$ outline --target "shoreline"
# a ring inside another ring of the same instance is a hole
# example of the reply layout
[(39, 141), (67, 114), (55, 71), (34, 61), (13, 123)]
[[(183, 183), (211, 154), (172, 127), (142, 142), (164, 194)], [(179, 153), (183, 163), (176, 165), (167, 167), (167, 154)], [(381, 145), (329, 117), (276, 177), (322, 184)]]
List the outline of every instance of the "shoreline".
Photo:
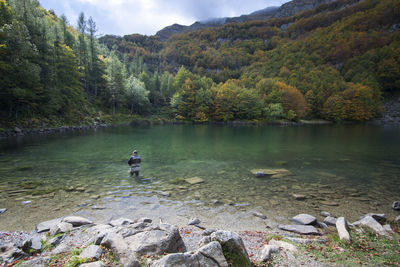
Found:
[[(338, 218), (324, 210), (318, 217), (326, 218), (322, 221), (310, 214), (299, 214), (292, 218), (293, 223), (289, 225), (281, 224), (275, 227), (268, 227), (261, 231), (247, 230), (233, 232), (232, 229), (208, 227), (195, 217), (189, 219), (186, 224), (178, 226), (167, 221), (148, 218), (135, 213), (127, 217), (115, 217), (103, 222), (92, 221), (86, 217), (70, 215), (39, 223), (33, 231), (0, 232), (0, 261), (9, 266), (23, 264), (17, 266), (63, 266), (67, 263), (71, 266), (87, 266), (81, 264), (96, 262), (100, 266), (115, 266), (119, 264), (126, 266), (191, 266), (190, 261), (198, 262), (200, 256), (191, 257), (213, 248), (210, 256), (219, 262), (218, 266), (227, 266), (226, 261), (233, 266), (268, 266), (272, 265), (295, 266), (301, 265), (312, 266), (337, 266), (337, 262), (329, 257), (350, 251), (351, 243), (362, 252), (364, 251), (357, 246), (358, 242), (365, 242), (370, 233), (375, 233), (367, 241), (376, 246), (382, 243), (390, 243), (393, 247), (385, 249), (396, 255), (395, 246), (399, 239), (400, 216), (389, 218), (385, 214), (368, 213), (355, 222), (349, 224), (343, 216)], [(320, 249), (329, 249), (333, 244), (340, 247), (333, 255), (319, 256)], [(358, 262), (358, 256), (340, 259), (347, 264), (362, 266), (368, 262)], [(372, 255), (369, 248), (365, 253), (375, 260), (386, 262), (386, 255)], [(400, 259), (394, 255), (390, 265), (398, 266)], [(260, 213), (253, 216), (264, 221), (270, 220), (264, 215)], [(207, 259), (201, 259), (206, 261), (201, 266), (215, 266), (215, 261), (207, 262)], [(93, 250), (98, 251), (89, 257), (85, 254)], [(76, 265), (70, 264), (79, 258)], [(130, 264), (125, 265), (129, 259)], [(340, 237), (340, 242), (335, 240)], [(214, 245), (221, 248), (215, 249)]]

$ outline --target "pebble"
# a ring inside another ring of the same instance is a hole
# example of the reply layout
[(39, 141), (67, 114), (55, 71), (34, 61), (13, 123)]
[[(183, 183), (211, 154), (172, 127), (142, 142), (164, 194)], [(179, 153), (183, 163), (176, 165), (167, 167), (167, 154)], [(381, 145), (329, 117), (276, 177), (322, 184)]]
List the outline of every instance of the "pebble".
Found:
[(2, 214), (6, 212), (8, 210), (6, 208), (2, 208), (1, 210), (0, 208), (0, 214)]
[(266, 218), (267, 220), (267, 216), (259, 212), (253, 212), (252, 215), (256, 217), (258, 217), (265, 220)]
[(189, 225), (196, 225), (200, 224), (200, 220), (197, 218), (194, 218), (190, 219), (190, 220), (188, 224)]
[(28, 200), (30, 201), (23, 201), (22, 204), (24, 205), (32, 203), (32, 201)]

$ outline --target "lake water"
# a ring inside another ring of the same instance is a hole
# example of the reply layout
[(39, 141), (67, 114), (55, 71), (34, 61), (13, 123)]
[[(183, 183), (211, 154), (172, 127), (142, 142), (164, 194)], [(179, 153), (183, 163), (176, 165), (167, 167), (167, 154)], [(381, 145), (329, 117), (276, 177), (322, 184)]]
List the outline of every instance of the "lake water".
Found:
[[(338, 216), (344, 216), (351, 221), (368, 212), (383, 212), (391, 216), (400, 214), (391, 209), (391, 202), (400, 199), (400, 128), (387, 128), (368, 125), (255, 126), (193, 125), (162, 125), (145, 127), (117, 127), (79, 133), (41, 137), (35, 136), (0, 140), (0, 208), (7, 208), (6, 212), (0, 215), (0, 230), (31, 230), (38, 222), (74, 213), (102, 221), (121, 216), (130, 217), (144, 216), (184, 225), (190, 217), (199, 217), (205, 225), (217, 227), (261, 229), (282, 222), (295, 215), (304, 212), (317, 215), (324, 209)], [(278, 178), (256, 178), (250, 169), (285, 168), (295, 175)], [(137, 149), (142, 159), (142, 170), (139, 178), (130, 178), (127, 161), (133, 149)], [(178, 178), (201, 177), (205, 183), (191, 185)], [(268, 220), (262, 220), (251, 215), (254, 210), (268, 215)], [(299, 201), (294, 199), (293, 194), (304, 194), (307, 200)]]

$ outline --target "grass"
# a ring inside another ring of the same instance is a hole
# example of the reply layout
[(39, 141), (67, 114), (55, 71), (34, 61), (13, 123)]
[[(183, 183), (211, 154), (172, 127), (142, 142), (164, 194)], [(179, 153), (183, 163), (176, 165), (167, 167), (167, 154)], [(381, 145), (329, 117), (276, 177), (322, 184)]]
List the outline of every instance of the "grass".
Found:
[(400, 266), (400, 235), (397, 233), (393, 234), (392, 238), (381, 236), (366, 228), (357, 228), (350, 232), (352, 243), (341, 241), (336, 233), (331, 233), (327, 242), (323, 244), (310, 244), (302, 246), (305, 250), (313, 255), (315, 259), (324, 262), (333, 262), (337, 264), (341, 264), (347, 266), (357, 265), (368, 266)]

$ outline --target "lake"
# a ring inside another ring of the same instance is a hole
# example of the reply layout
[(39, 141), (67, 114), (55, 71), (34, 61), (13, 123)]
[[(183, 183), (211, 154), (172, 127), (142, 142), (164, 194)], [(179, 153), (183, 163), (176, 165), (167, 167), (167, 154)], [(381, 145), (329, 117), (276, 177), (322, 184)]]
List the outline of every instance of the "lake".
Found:
[[(265, 229), (266, 224), (272, 227), (303, 211), (318, 216), (323, 209), (337, 216), (344, 216), (351, 221), (368, 212), (384, 212), (390, 216), (399, 215), (391, 207), (392, 202), (400, 199), (400, 128), (366, 125), (249, 126), (205, 125), (158, 125), (145, 127), (120, 127), (101, 129), (79, 133), (48, 136), (30, 136), (0, 140), (0, 208), (7, 208), (6, 212), (0, 215), (0, 230), (32, 230), (38, 222), (74, 213), (101, 221), (106, 221), (119, 216), (132, 217), (144, 216), (182, 225), (186, 224), (190, 217), (199, 217), (207, 226), (237, 229)], [(139, 178), (130, 178), (127, 162), (134, 148), (142, 158), (142, 170)], [(282, 168), (292, 171), (293, 175), (275, 178), (267, 177), (258, 178), (251, 173), (251, 169), (267, 169)], [(199, 177), (205, 182), (191, 186), (181, 178)], [(255, 210), (269, 216), (267, 221), (251, 215)], [(303, 194), (307, 199), (300, 201), (294, 199), (293, 194)]]

